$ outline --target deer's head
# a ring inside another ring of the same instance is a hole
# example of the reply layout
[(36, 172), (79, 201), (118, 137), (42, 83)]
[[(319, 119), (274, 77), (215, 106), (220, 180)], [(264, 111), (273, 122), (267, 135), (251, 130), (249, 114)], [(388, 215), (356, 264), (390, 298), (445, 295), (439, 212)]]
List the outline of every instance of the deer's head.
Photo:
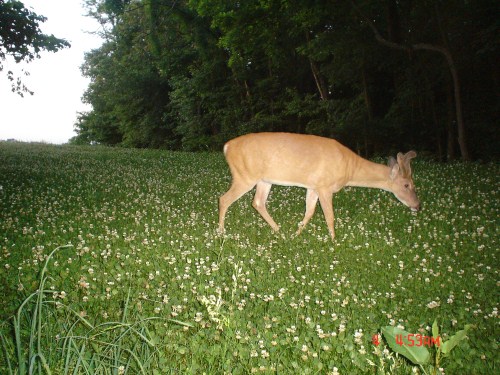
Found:
[(412, 172), (410, 164), (411, 159), (416, 157), (416, 151), (410, 151), (406, 154), (398, 153), (397, 160), (391, 157), (389, 160), (390, 174), (391, 186), (391, 190), (399, 201), (400, 201), (407, 206), (413, 211), (420, 211), (420, 202), (417, 196), (414, 183), (412, 177)]

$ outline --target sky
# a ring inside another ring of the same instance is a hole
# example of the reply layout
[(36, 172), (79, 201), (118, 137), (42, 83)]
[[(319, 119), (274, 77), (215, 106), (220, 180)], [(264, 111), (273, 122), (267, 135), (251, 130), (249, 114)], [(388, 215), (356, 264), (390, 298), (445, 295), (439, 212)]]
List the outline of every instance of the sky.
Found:
[[(88, 33), (98, 31), (100, 26), (95, 20), (84, 16), (85, 12), (81, 0), (22, 0), (25, 6), (32, 9), (36, 14), (46, 16), (48, 20), (40, 25), (42, 32), (65, 39), (71, 43), (71, 48), (66, 48), (54, 53), (43, 52), (40, 59), (35, 60), (28, 64), (17, 64), (11, 59), (3, 62), (4, 70), (0, 72), (0, 140), (15, 139), (21, 141), (61, 144), (66, 142), (75, 135), (74, 128), (78, 112), (89, 110), (88, 106), (82, 103), (81, 98), (90, 81), (81, 75), (80, 68), (84, 58), (84, 53), (100, 46), (102, 41), (99, 37)], [(11, 85), (7, 78), (7, 71), (11, 70), (15, 72), (15, 76), (22, 76), (21, 67), (31, 74), (27, 77), (22, 77), (23, 82), (35, 95), (25, 94), (23, 98), (11, 91)]]

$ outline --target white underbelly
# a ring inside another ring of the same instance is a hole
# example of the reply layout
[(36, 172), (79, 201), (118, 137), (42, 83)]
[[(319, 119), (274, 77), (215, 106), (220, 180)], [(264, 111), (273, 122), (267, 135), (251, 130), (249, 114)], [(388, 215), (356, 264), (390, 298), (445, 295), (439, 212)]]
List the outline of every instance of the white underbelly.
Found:
[(306, 188), (306, 189), (311, 187), (299, 182), (295, 182), (283, 180), (263, 179), (261, 180), (263, 181), (274, 185), (287, 186), (292, 186)]

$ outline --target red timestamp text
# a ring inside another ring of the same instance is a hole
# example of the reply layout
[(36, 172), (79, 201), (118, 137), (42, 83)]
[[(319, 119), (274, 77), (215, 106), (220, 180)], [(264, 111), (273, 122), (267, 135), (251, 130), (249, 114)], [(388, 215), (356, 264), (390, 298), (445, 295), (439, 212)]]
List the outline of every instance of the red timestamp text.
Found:
[(429, 336), (425, 336), (420, 334), (410, 334), (406, 335), (400, 334), (396, 334), (395, 337), (396, 342), (399, 346), (418, 347), (426, 346), (429, 347), (435, 346), (439, 347), (441, 343), (440, 336), (436, 337)]

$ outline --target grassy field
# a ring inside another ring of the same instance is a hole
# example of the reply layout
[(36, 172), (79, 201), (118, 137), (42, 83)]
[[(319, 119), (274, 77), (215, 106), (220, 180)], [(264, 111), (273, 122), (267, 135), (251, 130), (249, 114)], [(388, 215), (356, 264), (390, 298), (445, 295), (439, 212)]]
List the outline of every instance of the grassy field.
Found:
[[(376, 189), (347, 188), (334, 197), (337, 239), (330, 241), (320, 207), (300, 237), (292, 237), (304, 212), (305, 189), (273, 187), (268, 209), (282, 229), (275, 235), (252, 207), (250, 193), (235, 203), (228, 212), (225, 237), (217, 236), (217, 201), (230, 185), (230, 174), (221, 153), (185, 153), (121, 149), (0, 143), (0, 374), (21, 373), (40, 369), (41, 373), (67, 374), (225, 374), (270, 373), (288, 374), (433, 373), (435, 365), (417, 366), (391, 349), (380, 335), (382, 326), (397, 326), (429, 338), (432, 324), (437, 318), (442, 343), (469, 324), (474, 325), (451, 353), (439, 360), (438, 371), (448, 374), (491, 374), (499, 372), (499, 204), (500, 168), (498, 164), (440, 164), (418, 160), (414, 163), (415, 181), (424, 209), (415, 215), (390, 194)], [(428, 350), (436, 355), (436, 345)]]

